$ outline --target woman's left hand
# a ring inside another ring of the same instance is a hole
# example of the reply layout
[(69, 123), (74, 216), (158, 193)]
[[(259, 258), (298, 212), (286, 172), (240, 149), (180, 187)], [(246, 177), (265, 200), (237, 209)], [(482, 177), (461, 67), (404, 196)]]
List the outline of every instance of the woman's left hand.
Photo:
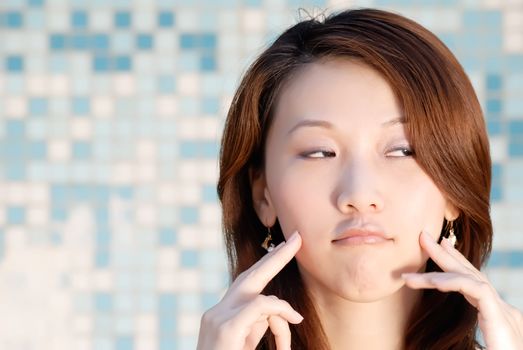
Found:
[(444, 292), (460, 292), (478, 311), (478, 318), (479, 326), (483, 336), (487, 350), (523, 350), (523, 315), (520, 311), (503, 301), (484, 274), (477, 269), (457, 250), (451, 244), (446, 237), (442, 239), (441, 244), (436, 243), (428, 233), (422, 232), (420, 236), (420, 245), (444, 272), (414, 273), (407, 273), (402, 275), (409, 287), (416, 289), (434, 288)]

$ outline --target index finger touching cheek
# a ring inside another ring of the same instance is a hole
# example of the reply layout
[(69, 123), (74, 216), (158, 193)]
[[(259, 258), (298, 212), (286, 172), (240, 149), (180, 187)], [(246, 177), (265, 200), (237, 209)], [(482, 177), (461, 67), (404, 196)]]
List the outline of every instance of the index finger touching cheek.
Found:
[(233, 284), (237, 284), (233, 289), (243, 294), (260, 294), (267, 284), (289, 263), (299, 250), (301, 246), (301, 236), (296, 230), (285, 243), (284, 242), (279, 245), (272, 251), (267, 254), (242, 274)]

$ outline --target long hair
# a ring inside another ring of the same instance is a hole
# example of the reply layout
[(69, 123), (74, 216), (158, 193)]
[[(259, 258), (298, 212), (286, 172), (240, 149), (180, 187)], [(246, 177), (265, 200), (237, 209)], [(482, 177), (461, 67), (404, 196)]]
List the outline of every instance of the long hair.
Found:
[[(276, 101), (283, 87), (301, 67), (326, 58), (344, 58), (362, 62), (383, 76), (391, 87), (404, 113), (406, 131), (415, 150), (417, 163), (431, 178), (449, 202), (461, 212), (453, 226), (459, 242), (456, 248), (477, 268), (483, 266), (491, 251), (492, 227), (489, 211), (491, 168), (488, 141), (481, 109), (473, 88), (463, 69), (449, 49), (432, 33), (413, 21), (394, 13), (372, 9), (356, 9), (332, 14), (320, 20), (315, 18), (304, 20), (286, 30), (254, 61), (245, 74), (235, 94), (227, 116), (221, 145), (218, 193), (223, 209), (223, 228), (232, 280), (266, 253), (259, 246), (266, 234), (266, 229), (257, 217), (253, 205), (249, 175), (251, 171), (263, 171), (265, 139), (272, 120)], [(432, 289), (422, 290), (422, 297), (411, 313), (404, 335), (405, 348), (409, 350), (430, 349), (438, 350), (445, 349), (473, 350), (478, 345), (476, 340), (477, 312), (460, 293), (444, 293)], [(292, 347), (296, 349), (329, 349), (328, 343), (313, 303), (300, 276), (295, 258), (269, 283), (264, 292), (286, 300), (305, 317), (300, 325), (291, 325)], [(259, 345), (259, 349), (276, 349), (274, 339), (269, 330)], [(271, 232), (276, 241), (284, 240), (281, 229), (277, 223)], [(430, 258), (425, 271), (441, 271)], [(446, 234), (443, 224), (442, 236)]]

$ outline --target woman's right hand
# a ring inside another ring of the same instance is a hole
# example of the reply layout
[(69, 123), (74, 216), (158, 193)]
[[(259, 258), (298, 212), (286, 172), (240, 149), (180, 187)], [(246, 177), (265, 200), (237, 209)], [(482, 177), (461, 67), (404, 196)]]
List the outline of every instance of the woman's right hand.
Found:
[(298, 324), (304, 319), (289, 303), (274, 296), (266, 296), (260, 294), (265, 287), (288, 262), (295, 256), (301, 245), (301, 237), (296, 231), (287, 242), (283, 242), (248, 269), (240, 274), (230, 287), (220, 302), (204, 313), (201, 322), (197, 350), (248, 350), (255, 349), (268, 328), (274, 334), (278, 350), (286, 350), (291, 348), (291, 334), (288, 323)]

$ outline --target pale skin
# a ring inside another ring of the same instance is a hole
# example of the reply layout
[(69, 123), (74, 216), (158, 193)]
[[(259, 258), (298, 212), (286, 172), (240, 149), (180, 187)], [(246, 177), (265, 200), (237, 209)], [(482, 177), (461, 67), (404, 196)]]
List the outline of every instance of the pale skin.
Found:
[[(482, 273), (473, 267), (462, 255), (443, 240), (441, 244), (436, 244), (444, 218), (453, 221), (460, 215), (416, 162), (402, 122), (401, 111), (390, 87), (382, 77), (365, 65), (345, 60), (334, 60), (312, 64), (298, 74), (282, 91), (266, 144), (266, 167), (260, 176), (253, 178), (253, 205), (260, 219), (266, 226), (273, 226), (277, 219), (288, 241), (266, 256), (236, 279), (220, 302), (206, 313), (202, 319), (198, 349), (254, 349), (268, 327), (275, 334), (278, 349), (290, 349), (289, 323), (300, 323), (301, 317), (287, 302), (260, 294), (264, 286), (295, 256), (301, 275), (315, 303), (331, 349), (400, 350), (403, 346), (402, 336), (407, 317), (422, 288), (461, 292), (477, 309), (481, 328), (489, 350), (523, 349), (523, 318), (520, 312), (503, 301)], [(383, 244), (344, 246), (333, 243), (346, 227), (367, 223), (388, 238)], [(443, 273), (424, 273), (424, 267), (429, 256), (443, 269)]]

